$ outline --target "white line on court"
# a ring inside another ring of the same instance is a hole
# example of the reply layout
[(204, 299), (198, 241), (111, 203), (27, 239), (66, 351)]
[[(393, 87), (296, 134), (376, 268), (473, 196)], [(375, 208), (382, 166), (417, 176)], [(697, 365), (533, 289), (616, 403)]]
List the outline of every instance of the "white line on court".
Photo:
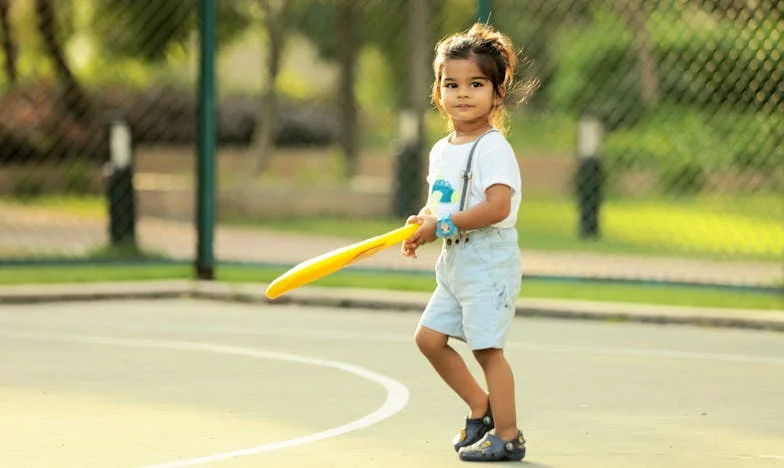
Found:
[(15, 339), (46, 341), (55, 341), (103, 345), (197, 351), (287, 361), (302, 364), (333, 368), (373, 381), (383, 386), (388, 391), (383, 405), (373, 412), (361, 418), (343, 425), (320, 432), (301, 437), (239, 450), (147, 466), (146, 468), (170, 468), (195, 465), (226, 460), (232, 458), (247, 456), (301, 445), (337, 436), (368, 427), (390, 417), (403, 409), (408, 404), (409, 394), (407, 387), (398, 381), (358, 366), (339, 362), (254, 349), (206, 343), (182, 341), (128, 339), (114, 337), (40, 333), (14, 333), (0, 332), (0, 336)]

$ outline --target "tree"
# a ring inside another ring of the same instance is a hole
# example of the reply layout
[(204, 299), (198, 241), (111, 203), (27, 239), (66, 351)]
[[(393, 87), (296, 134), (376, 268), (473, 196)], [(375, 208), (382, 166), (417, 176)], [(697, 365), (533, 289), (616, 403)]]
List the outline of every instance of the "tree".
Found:
[(646, 106), (655, 105), (659, 100), (659, 78), (653, 51), (653, 45), (645, 24), (645, 15), (639, 0), (615, 0), (615, 6), (625, 20), (633, 35), (633, 44), (640, 69), (640, 94)]
[(35, 9), (37, 20), (37, 28), (42, 38), (47, 52), (52, 62), (56, 74), (61, 82), (63, 88), (62, 95), (66, 111), (78, 121), (84, 123), (88, 122), (90, 117), (90, 103), (85, 92), (70, 68), (65, 57), (62, 45), (57, 34), (55, 5), (53, 0), (35, 0)]
[[(357, 0), (305, 1), (292, 1), (292, 25), (316, 46), (321, 56), (328, 60), (336, 60), (340, 68), (338, 96), (341, 119), (340, 145), (346, 162), (346, 175), (350, 177), (356, 173), (358, 154), (358, 106), (354, 90), (356, 82), (356, 64), (359, 51), (367, 44), (377, 45), (388, 60), (396, 81), (401, 83), (406, 81), (405, 65), (405, 41), (400, 41), (401, 28), (405, 28), (407, 9), (396, 8), (389, 2), (362, 2), (361, 7)], [(405, 87), (397, 86), (388, 91), (396, 94), (396, 100), (401, 106), (405, 104)]]
[(254, 138), (254, 150), (251, 162), (251, 175), (255, 176), (266, 167), (271, 152), (274, 145), (275, 122), (278, 111), (278, 95), (276, 89), (276, 82), (281, 66), (281, 57), (285, 42), (287, 18), (288, 14), (288, 3), (284, 0), (259, 0), (264, 14), (264, 22), (268, 35), (269, 43), (267, 61), (267, 74), (264, 86), (263, 95), (257, 123), (257, 129)]
[(420, 0), (408, 0), (408, 39), (406, 43), (408, 50), (408, 75), (407, 80), (408, 98), (401, 116), (401, 131), (399, 136), (403, 144), (396, 161), (397, 166), (393, 210), (395, 215), (403, 217), (419, 211), (423, 202), (422, 196), (424, 137), (424, 118), (428, 103), (428, 78), (432, 79), (428, 62), (430, 47), (428, 28), (429, 9), (427, 3)]
[(10, 83), (15, 84), (18, 75), (17, 68), (17, 47), (10, 21), (10, 14), (11, 0), (0, 0), (0, 34), (2, 34), (2, 48), (5, 60), (4, 66), (6, 75)]
[[(168, 49), (174, 44), (185, 46), (196, 28), (196, 0), (97, 0), (95, 28), (98, 36), (107, 39), (102, 46), (115, 56), (139, 58), (149, 63), (164, 60)], [(247, 2), (231, 1), (217, 1), (218, 42), (222, 43), (242, 33), (251, 22)]]
[(340, 140), (346, 162), (346, 176), (350, 178), (356, 174), (358, 163), (358, 106), (354, 90), (356, 78), (356, 65), (358, 53), (360, 48), (358, 31), (360, 10), (356, 0), (341, 0), (338, 4), (336, 18), (336, 34), (338, 42), (338, 54), (340, 69), (340, 78), (339, 89), (341, 122), (342, 128)]

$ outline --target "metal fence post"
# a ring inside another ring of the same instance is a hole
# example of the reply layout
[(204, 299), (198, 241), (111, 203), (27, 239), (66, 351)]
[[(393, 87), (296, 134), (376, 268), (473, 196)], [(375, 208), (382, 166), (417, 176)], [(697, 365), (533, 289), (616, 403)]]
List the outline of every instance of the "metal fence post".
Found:
[(135, 246), (136, 217), (135, 208), (135, 195), (133, 185), (133, 160), (132, 137), (128, 124), (122, 120), (112, 120), (109, 124), (109, 140), (110, 158), (105, 167), (105, 174), (107, 178), (107, 196), (109, 208), (109, 225), (110, 241), (113, 246), (124, 245)]
[(602, 122), (597, 118), (589, 114), (585, 114), (581, 117), (578, 127), (577, 145), (578, 157), (578, 164), (576, 176), (576, 187), (579, 209), (579, 237), (584, 238), (597, 238), (600, 234), (599, 212), (603, 196), (604, 175), (601, 159), (601, 144), (604, 132)]
[(210, 280), (214, 279), (214, 250), (215, 198), (215, 147), (216, 141), (215, 104), (215, 76), (216, 34), (216, 9), (215, 0), (199, 0), (199, 15), (200, 51), (198, 95), (198, 122), (196, 207), (197, 229), (197, 257), (195, 262), (196, 278)]
[(477, 0), (476, 6), (477, 18), (477, 22), (485, 24), (489, 24), (490, 20), (491, 4), (490, 6), (491, 0)]

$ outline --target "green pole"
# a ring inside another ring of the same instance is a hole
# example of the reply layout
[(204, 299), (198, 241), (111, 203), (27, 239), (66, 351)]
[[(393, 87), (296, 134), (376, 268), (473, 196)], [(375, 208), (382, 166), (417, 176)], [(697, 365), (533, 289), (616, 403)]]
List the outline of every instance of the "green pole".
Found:
[(198, 118), (196, 210), (197, 232), (197, 256), (195, 264), (195, 274), (198, 279), (210, 280), (214, 279), (214, 254), (213, 250), (215, 215), (215, 147), (216, 143), (215, 102), (216, 11), (214, 0), (199, 0), (199, 25), (200, 37), (198, 91)]
[(485, 24), (489, 24), (490, 20), (491, 5), (490, 7), (491, 0), (477, 0), (476, 6), (477, 10), (477, 22)]

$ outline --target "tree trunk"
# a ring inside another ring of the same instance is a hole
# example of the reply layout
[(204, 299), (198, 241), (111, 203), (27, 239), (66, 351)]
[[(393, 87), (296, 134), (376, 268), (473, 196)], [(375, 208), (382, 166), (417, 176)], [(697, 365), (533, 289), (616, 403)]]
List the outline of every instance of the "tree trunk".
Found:
[(403, 217), (417, 213), (425, 202), (423, 198), (424, 168), (424, 115), (429, 104), (428, 95), (430, 71), (428, 60), (431, 49), (428, 33), (428, 4), (421, 0), (408, 0), (408, 7), (408, 99), (405, 109), (401, 112), (399, 136), (402, 146), (397, 156), (396, 165), (395, 193), (393, 211), (396, 216)]
[(286, 14), (286, 2), (278, 0), (259, 0), (265, 14), (265, 26), (268, 33), (269, 41), (267, 64), (267, 73), (260, 110), (258, 116), (250, 172), (251, 176), (256, 176), (267, 168), (274, 149), (274, 141), (276, 122), (278, 110), (278, 97), (275, 84), (280, 71), (280, 66), (282, 51), (285, 43), (283, 19)]
[(622, 14), (633, 33), (633, 41), (640, 69), (640, 89), (643, 101), (648, 106), (657, 104), (660, 97), (660, 89), (658, 73), (656, 67), (651, 40), (645, 25), (645, 16), (639, 0), (615, 0), (616, 7)]
[(4, 53), (5, 61), (4, 66), (6, 75), (10, 83), (16, 83), (17, 77), (17, 47), (11, 27), (10, 18), (10, 0), (0, 0), (0, 33), (2, 33), (2, 48)]
[(51, 59), (57, 75), (63, 86), (62, 97), (67, 112), (80, 122), (87, 123), (90, 117), (90, 107), (88, 99), (83, 89), (70, 69), (65, 57), (62, 46), (57, 38), (55, 16), (55, 6), (53, 0), (36, 0), (35, 9), (37, 16), (37, 26), (46, 47), (47, 52)]
[(340, 71), (340, 79), (339, 90), (341, 121), (342, 127), (340, 141), (345, 159), (345, 176), (351, 178), (356, 175), (358, 167), (358, 114), (356, 98), (354, 91), (357, 59), (359, 47), (359, 9), (356, 0), (342, 0), (338, 3), (336, 19), (336, 25)]

